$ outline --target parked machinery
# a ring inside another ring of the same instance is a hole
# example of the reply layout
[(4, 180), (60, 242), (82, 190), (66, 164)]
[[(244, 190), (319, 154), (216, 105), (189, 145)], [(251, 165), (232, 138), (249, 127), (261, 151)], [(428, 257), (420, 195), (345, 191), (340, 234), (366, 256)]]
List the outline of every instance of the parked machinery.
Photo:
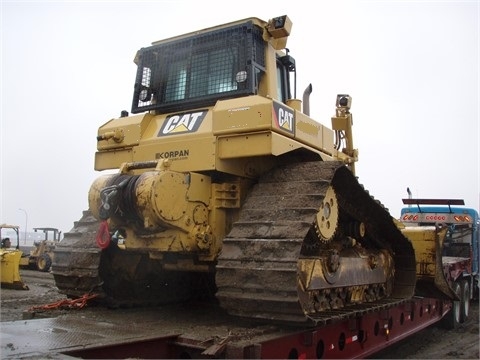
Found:
[(95, 169), (100, 171), (118, 169), (118, 173), (102, 175), (94, 181), (88, 193), (89, 208), (55, 248), (53, 272), (59, 291), (73, 298), (89, 292), (99, 293), (98, 301), (117, 306), (177, 302), (199, 297), (216, 299), (228, 313), (239, 316), (273, 321), (326, 323), (338, 317), (338, 310), (345, 310), (342, 316), (367, 313), (376, 309), (402, 303), (414, 295), (416, 283), (416, 262), (412, 243), (404, 236), (387, 210), (362, 187), (354, 172), (359, 153), (353, 146), (351, 96), (339, 94), (330, 127), (311, 118), (309, 109), (311, 85), (305, 90), (302, 101), (296, 98), (296, 63), (286, 46), (292, 23), (286, 15), (266, 21), (251, 18), (156, 42), (138, 51), (135, 61), (138, 69), (134, 87), (132, 115), (125, 111), (98, 128)]
[[(21, 278), (19, 268), (22, 255), (19, 244), (19, 226), (4, 224), (0, 224), (0, 237), (2, 240), (0, 251), (0, 266), (1, 288), (10, 288), (24, 290), (28, 290), (28, 286), (24, 284)], [(12, 248), (12, 239), (1, 232), (6, 229), (9, 229), (15, 231), (16, 245)]]
[[(454, 299), (452, 309), (442, 322), (449, 328), (454, 328), (468, 320), (471, 300), (478, 300), (479, 296), (480, 230), (480, 219), (477, 209), (466, 207), (463, 199), (423, 199), (409, 197), (408, 199), (403, 199), (403, 203), (408, 206), (401, 209), (401, 215), (400, 219), (405, 226), (403, 232), (413, 241), (417, 265), (417, 284), (424, 284), (423, 286), (417, 286), (416, 294), (423, 297), (432, 295), (436, 289), (447, 294), (449, 298)], [(429, 227), (441, 227), (444, 235), (439, 239), (440, 243), (433, 238), (426, 238), (424, 235)], [(429, 289), (425, 286), (425, 278), (429, 284), (433, 275), (435, 287)], [(451, 297), (451, 291), (456, 295)]]
[(59, 229), (50, 227), (39, 227), (34, 229), (35, 232), (43, 232), (45, 235), (43, 240), (35, 241), (33, 247), (30, 251), (27, 257), (22, 258), (20, 265), (30, 269), (36, 269), (43, 272), (48, 272), (51, 268), (54, 256), (54, 250), (56, 245), (60, 240), (61, 231)]

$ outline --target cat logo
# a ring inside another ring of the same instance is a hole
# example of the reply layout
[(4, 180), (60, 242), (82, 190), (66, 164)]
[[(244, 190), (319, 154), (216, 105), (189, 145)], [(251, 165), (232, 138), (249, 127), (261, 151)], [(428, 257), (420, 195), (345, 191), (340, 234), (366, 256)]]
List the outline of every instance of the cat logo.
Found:
[(208, 111), (206, 110), (201, 110), (191, 113), (182, 113), (170, 115), (166, 118), (158, 134), (158, 136), (170, 135), (179, 134), (197, 131), (199, 127), (206, 115)]
[(275, 123), (278, 128), (289, 132), (294, 134), (295, 122), (294, 113), (292, 109), (286, 107), (274, 102), (274, 117)]

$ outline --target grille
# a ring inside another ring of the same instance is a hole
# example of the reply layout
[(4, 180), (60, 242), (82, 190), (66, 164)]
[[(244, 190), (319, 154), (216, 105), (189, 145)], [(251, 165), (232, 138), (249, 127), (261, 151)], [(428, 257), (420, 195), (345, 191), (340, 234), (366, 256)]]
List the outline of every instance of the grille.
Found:
[(260, 77), (265, 72), (264, 43), (262, 36), (262, 29), (256, 26), (251, 21), (229, 27), (156, 45), (140, 50), (132, 108), (132, 113), (154, 110), (161, 112), (179, 111), (196, 107), (213, 105), (217, 100), (242, 96), (256, 94)]

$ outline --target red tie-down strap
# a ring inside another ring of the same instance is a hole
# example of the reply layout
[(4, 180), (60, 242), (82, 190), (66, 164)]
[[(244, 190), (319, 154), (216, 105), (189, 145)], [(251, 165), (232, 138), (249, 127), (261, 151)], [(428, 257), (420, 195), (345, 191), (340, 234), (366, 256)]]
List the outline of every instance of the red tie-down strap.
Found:
[(99, 294), (89, 294), (87, 293), (80, 297), (75, 299), (66, 299), (62, 300), (49, 304), (37, 306), (34, 306), (28, 309), (29, 312), (41, 310), (45, 310), (66, 309), (78, 309), (82, 308), (86, 306), (88, 301), (96, 298)]

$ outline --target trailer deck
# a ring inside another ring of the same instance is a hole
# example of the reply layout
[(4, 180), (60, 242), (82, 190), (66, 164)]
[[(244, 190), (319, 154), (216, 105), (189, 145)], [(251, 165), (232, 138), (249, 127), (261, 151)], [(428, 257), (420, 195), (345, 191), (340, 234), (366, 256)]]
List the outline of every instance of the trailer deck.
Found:
[(351, 317), (333, 323), (304, 328), (268, 324), (243, 320), (226, 315), (216, 306), (169, 306), (153, 309), (127, 309), (107, 311), (91, 308), (74, 311), (56, 318), (3, 322), (1, 328), (1, 351), (3, 359), (77, 358), (233, 358), (364, 358), (438, 321), (449, 309), (450, 303), (435, 299), (415, 298), (391, 308)]

